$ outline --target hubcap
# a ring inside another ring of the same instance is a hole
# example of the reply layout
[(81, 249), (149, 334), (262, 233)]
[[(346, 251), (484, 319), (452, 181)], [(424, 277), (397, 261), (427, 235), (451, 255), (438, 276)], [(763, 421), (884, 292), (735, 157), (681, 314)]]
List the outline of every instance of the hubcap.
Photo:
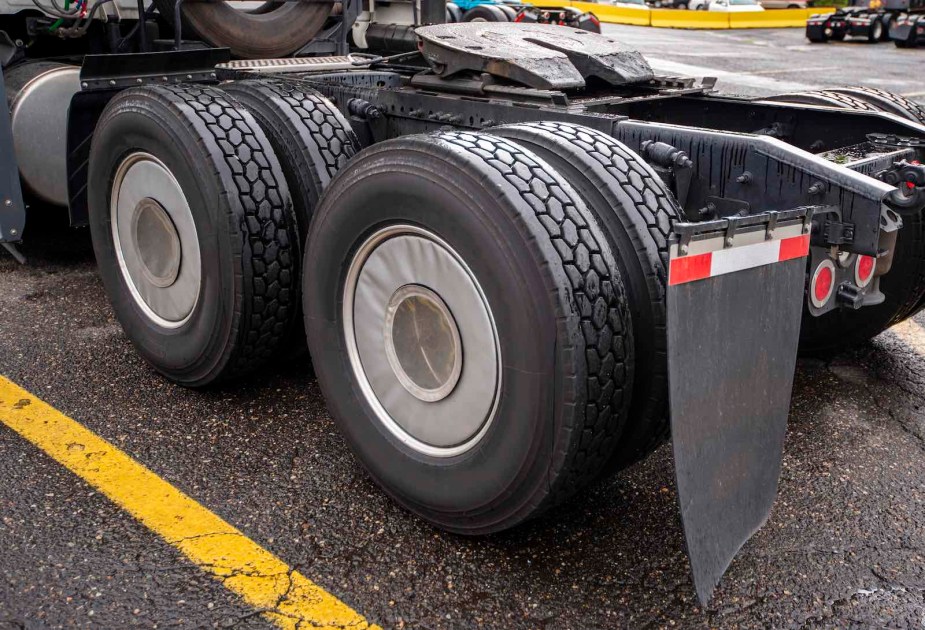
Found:
[(421, 453), (438, 457), (456, 456), (474, 447), (485, 434), (495, 413), (500, 385), (500, 348), (496, 328), (486, 298), (473, 273), (453, 248), (433, 233), (415, 226), (391, 226), (375, 233), (362, 244), (347, 271), (343, 307), (344, 330), (350, 362), (364, 396), (383, 426), (402, 442)]
[(384, 331), (386, 356), (400, 383), (415, 397), (426, 402), (437, 402), (450, 394), (459, 380), (462, 366), (462, 349), (458, 328), (448, 308), (436, 293), (421, 285), (405, 285), (397, 290), (390, 300), (387, 307)]
[(135, 302), (152, 322), (166, 328), (178, 328), (189, 319), (197, 303), (201, 286), (201, 260), (196, 228), (189, 205), (177, 180), (161, 161), (149, 154), (138, 152), (127, 157), (118, 168), (113, 183), (110, 208), (113, 239), (121, 273)]

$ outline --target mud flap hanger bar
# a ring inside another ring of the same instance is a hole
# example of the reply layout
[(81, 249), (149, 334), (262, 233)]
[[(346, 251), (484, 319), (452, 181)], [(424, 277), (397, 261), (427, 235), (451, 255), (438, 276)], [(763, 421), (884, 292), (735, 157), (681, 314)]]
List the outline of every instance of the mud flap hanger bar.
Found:
[(720, 231), (724, 231), (726, 247), (731, 247), (736, 233), (741, 229), (753, 226), (765, 226), (765, 240), (772, 240), (778, 222), (785, 222), (801, 219), (804, 233), (809, 233), (811, 222), (814, 214), (827, 212), (833, 209), (823, 206), (808, 206), (782, 211), (770, 211), (759, 214), (744, 216), (735, 216), (715, 220), (693, 223), (675, 223), (673, 229), (677, 239), (679, 251), (682, 256), (688, 253), (691, 241), (695, 236)]
[(768, 518), (777, 490), (799, 338), (812, 215), (825, 209), (816, 206), (699, 223), (676, 223), (671, 245), (668, 296), (668, 356), (671, 426), (679, 502), (697, 597), (705, 604), (738, 550)]

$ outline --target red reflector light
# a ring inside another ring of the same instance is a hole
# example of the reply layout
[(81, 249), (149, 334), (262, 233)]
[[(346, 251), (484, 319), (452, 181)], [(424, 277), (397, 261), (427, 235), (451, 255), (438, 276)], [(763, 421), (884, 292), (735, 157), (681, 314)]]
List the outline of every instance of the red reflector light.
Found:
[(834, 289), (835, 273), (834, 265), (831, 260), (824, 260), (817, 268), (812, 277), (810, 289), (810, 297), (814, 306), (821, 309), (830, 299)]
[(862, 288), (868, 285), (873, 277), (876, 264), (875, 260), (872, 256), (859, 255), (857, 261), (855, 271), (855, 277), (857, 285)]

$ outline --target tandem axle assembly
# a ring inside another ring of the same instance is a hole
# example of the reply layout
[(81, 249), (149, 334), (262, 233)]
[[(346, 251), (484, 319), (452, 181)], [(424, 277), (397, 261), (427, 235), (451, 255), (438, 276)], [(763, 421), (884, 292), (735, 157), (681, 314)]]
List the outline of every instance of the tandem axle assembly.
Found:
[[(869, 338), (924, 306), (925, 117), (917, 106), (889, 93), (863, 89), (748, 99), (717, 95), (712, 80), (657, 76), (639, 53), (606, 36), (561, 26), (471, 23), (420, 27), (416, 54), (232, 61), (225, 50), (206, 50), (86, 57), (69, 110), (66, 151), (68, 204), (74, 225), (89, 225), (103, 281), (117, 317), (140, 354), (170, 380), (195, 388), (270, 367), (304, 338), (334, 421), (373, 478), (399, 503), (437, 526), (458, 533), (482, 534), (510, 528), (558, 504), (599, 478), (640, 460), (672, 436), (681, 509), (697, 592), (704, 602), (739, 548), (766, 519), (775, 497), (797, 352), (832, 349)], [(0, 234), (10, 240), (11, 215), (0, 215)]]

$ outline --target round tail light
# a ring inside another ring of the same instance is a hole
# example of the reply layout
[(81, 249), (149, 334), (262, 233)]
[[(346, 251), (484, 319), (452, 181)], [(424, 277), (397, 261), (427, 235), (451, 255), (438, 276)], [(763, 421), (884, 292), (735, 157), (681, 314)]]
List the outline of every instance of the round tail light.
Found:
[(855, 267), (855, 278), (857, 286), (862, 288), (867, 286), (873, 278), (876, 265), (876, 261), (874, 257), (863, 255), (858, 255)]
[(830, 260), (826, 259), (817, 267), (812, 276), (810, 287), (810, 298), (813, 305), (817, 308), (821, 308), (825, 306), (831, 298), (834, 292), (835, 278), (835, 268), (834, 263)]

